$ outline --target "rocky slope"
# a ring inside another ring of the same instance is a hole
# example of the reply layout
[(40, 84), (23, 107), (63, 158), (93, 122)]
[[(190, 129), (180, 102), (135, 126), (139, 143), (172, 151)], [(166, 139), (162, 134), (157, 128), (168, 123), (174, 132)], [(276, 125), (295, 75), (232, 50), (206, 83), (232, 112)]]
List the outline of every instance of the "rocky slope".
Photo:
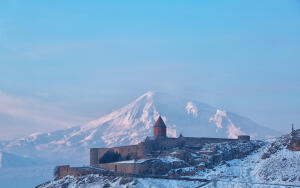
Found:
[(287, 149), (288, 144), (291, 138), (291, 134), (276, 138), (270, 139), (265, 142), (265, 146), (261, 148), (252, 154), (243, 159), (237, 159), (229, 161), (227, 166), (221, 165), (215, 168), (215, 170), (208, 170), (200, 175), (205, 178), (216, 179), (223, 181), (229, 181), (254, 183), (271, 184), (280, 184), (291, 185), (300, 187), (300, 151), (292, 151)]
[(126, 106), (109, 114), (84, 125), (56, 131), (48, 133), (36, 133), (32, 134), (27, 137), (9, 141), (0, 142), (0, 150), (10, 152), (23, 156), (47, 158), (49, 160), (64, 162), (73, 162), (88, 163), (89, 154), (88, 149), (91, 147), (106, 147), (135, 144), (143, 140), (147, 136), (152, 135), (152, 127), (157, 117), (161, 114), (168, 127), (167, 132), (168, 136), (173, 137), (178, 136), (180, 132), (185, 136), (193, 136), (198, 137), (202, 136), (211, 137), (225, 137), (234, 138), (238, 135), (243, 133), (252, 135), (255, 138), (262, 138), (266, 136), (274, 136), (279, 134), (277, 132), (259, 125), (249, 119), (236, 114), (212, 107), (206, 104), (191, 100), (174, 97), (169, 95), (151, 92), (147, 92)]

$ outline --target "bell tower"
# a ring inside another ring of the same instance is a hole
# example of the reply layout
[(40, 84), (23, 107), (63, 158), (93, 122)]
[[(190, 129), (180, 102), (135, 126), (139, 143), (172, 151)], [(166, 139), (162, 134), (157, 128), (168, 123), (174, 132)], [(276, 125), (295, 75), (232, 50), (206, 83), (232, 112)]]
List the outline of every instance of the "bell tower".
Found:
[(160, 138), (166, 138), (166, 126), (164, 122), (161, 117), (160, 115), (156, 122), (154, 126), (154, 137), (155, 139)]

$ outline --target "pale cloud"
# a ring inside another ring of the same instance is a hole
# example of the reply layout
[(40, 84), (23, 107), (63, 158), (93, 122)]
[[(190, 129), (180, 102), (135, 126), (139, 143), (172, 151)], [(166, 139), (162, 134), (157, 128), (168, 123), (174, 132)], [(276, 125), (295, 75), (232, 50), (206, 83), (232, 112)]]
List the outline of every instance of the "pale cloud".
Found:
[[(65, 127), (77, 125), (84, 122), (86, 119), (79, 117), (70, 115), (69, 113), (65, 112), (61, 109), (34, 99), (24, 98), (7, 94), (0, 90), (0, 114), (7, 115), (17, 119), (24, 119), (35, 122), (43, 126), (47, 126), (52, 125), (58, 127)], [(0, 122), (1, 124), (1, 119)]]

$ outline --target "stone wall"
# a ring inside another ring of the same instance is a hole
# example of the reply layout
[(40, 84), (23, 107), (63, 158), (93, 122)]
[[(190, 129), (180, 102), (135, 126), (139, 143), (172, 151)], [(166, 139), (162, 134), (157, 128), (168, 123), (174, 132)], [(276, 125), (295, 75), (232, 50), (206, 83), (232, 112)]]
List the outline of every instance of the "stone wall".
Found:
[[(119, 161), (126, 161), (134, 159), (145, 159), (154, 158), (161, 154), (161, 151), (164, 151), (175, 148), (183, 148), (187, 150), (194, 149), (198, 150), (205, 146), (206, 144), (226, 142), (237, 143), (240, 141), (248, 141), (249, 136), (244, 136), (237, 139), (211, 138), (204, 138), (206, 137), (198, 138), (190, 137), (168, 138), (164, 138), (153, 140), (149, 140), (142, 142), (137, 145), (125, 146), (109, 148), (90, 148), (90, 167), (71, 167), (67, 165), (57, 167), (57, 179), (67, 176), (67, 175), (78, 176), (95, 173), (95, 174), (104, 173), (113, 173), (136, 174), (148, 174), (157, 175), (168, 172), (172, 168), (167, 164), (163, 163), (159, 160), (150, 159), (140, 163), (131, 162), (122, 162), (106, 163), (100, 164), (100, 159), (104, 156), (107, 151), (112, 151), (121, 155)], [(293, 148), (300, 149), (300, 142), (294, 142)], [(97, 167), (99, 168), (92, 168)]]
[(287, 148), (293, 151), (300, 151), (300, 129), (296, 130), (293, 130), (291, 134), (291, 139), (289, 144)]
[[(56, 179), (60, 179), (68, 175), (76, 177), (85, 175), (90, 174), (110, 174), (107, 170), (111, 171), (111, 173), (115, 173), (134, 174), (150, 174), (152, 173), (152, 169), (148, 169), (152, 167), (147, 163), (107, 163), (103, 164), (98, 164), (93, 166), (98, 168), (84, 167), (71, 167), (68, 165), (58, 166), (58, 171)], [(103, 169), (99, 169), (99, 168), (101, 168)]]
[(64, 177), (68, 175), (74, 176), (76, 176), (74, 177), (79, 176), (79, 172), (74, 168), (73, 168), (68, 165), (64, 165), (56, 167), (59, 169), (57, 169), (58, 173), (57, 171), (57, 175), (56, 179), (59, 179)]
[(69, 175), (75, 177), (82, 176), (90, 174), (97, 174), (108, 175), (113, 173), (102, 169), (93, 168), (89, 167), (71, 167), (68, 165), (57, 166), (57, 175), (55, 179), (57, 180)]
[(248, 135), (239, 135), (238, 138), (238, 140), (243, 141), (250, 141), (250, 136)]
[(300, 151), (300, 136), (295, 136), (291, 139), (290, 146), (289, 144), (288, 149), (292, 150), (293, 151)]
[(110, 170), (117, 173), (135, 174), (143, 173), (142, 170), (142, 164), (138, 163), (106, 163), (104, 164), (98, 164), (97, 166), (104, 169)]
[(115, 173), (126, 174), (145, 175), (161, 175), (166, 173), (173, 167), (171, 166), (173, 165), (164, 163), (159, 160), (155, 159), (151, 159), (143, 162), (121, 163), (123, 162), (113, 163), (99, 164), (96, 166), (104, 169), (109, 170)]
[(122, 156), (121, 157), (119, 161), (129, 160), (134, 159), (138, 159), (144, 157), (146, 154), (144, 145), (140, 144), (139, 145), (123, 146), (119, 147), (107, 148), (91, 148), (90, 151), (90, 165), (93, 166), (97, 165), (106, 152), (110, 150), (111, 151), (115, 151), (113, 152), (118, 153)]
[(232, 141), (238, 141), (237, 139), (233, 139), (215, 138), (209, 138), (201, 137), (203, 138), (187, 137), (181, 137), (177, 138), (171, 138), (152, 140), (147, 141), (149, 142), (143, 142), (139, 144), (142, 145), (143, 145), (145, 151), (149, 153), (149, 152), (161, 150), (166, 150), (178, 147), (178, 148), (183, 147), (201, 147), (205, 144), (214, 143), (218, 143)]
[[(120, 154), (121, 156), (120, 161), (145, 158), (149, 155), (154, 155), (156, 151), (166, 150), (178, 147), (178, 148), (185, 147), (191, 147), (195, 148), (196, 147), (201, 148), (205, 144), (214, 143), (218, 143), (232, 141), (245, 141), (245, 136), (238, 139), (215, 138), (206, 138), (204, 137), (200, 138), (190, 137), (168, 138), (164, 138), (142, 142), (137, 145), (125, 146), (109, 148), (90, 148), (90, 166), (97, 166), (97, 164), (100, 164), (100, 160), (106, 152), (110, 150)], [(251, 139), (247, 135), (247, 139)]]

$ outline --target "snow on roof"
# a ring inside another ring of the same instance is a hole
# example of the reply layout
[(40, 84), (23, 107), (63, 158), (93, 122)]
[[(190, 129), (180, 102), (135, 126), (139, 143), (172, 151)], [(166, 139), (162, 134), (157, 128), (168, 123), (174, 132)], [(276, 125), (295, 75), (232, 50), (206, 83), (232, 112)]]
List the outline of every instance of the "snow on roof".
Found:
[(179, 159), (174, 157), (168, 156), (164, 157), (159, 157), (160, 160), (165, 163), (172, 163), (176, 161), (179, 161), (177, 162), (181, 161), (183, 161)]
[(116, 162), (117, 163), (123, 163), (127, 164), (134, 163), (142, 163), (148, 160), (149, 159), (141, 159), (137, 160), (131, 160)]

